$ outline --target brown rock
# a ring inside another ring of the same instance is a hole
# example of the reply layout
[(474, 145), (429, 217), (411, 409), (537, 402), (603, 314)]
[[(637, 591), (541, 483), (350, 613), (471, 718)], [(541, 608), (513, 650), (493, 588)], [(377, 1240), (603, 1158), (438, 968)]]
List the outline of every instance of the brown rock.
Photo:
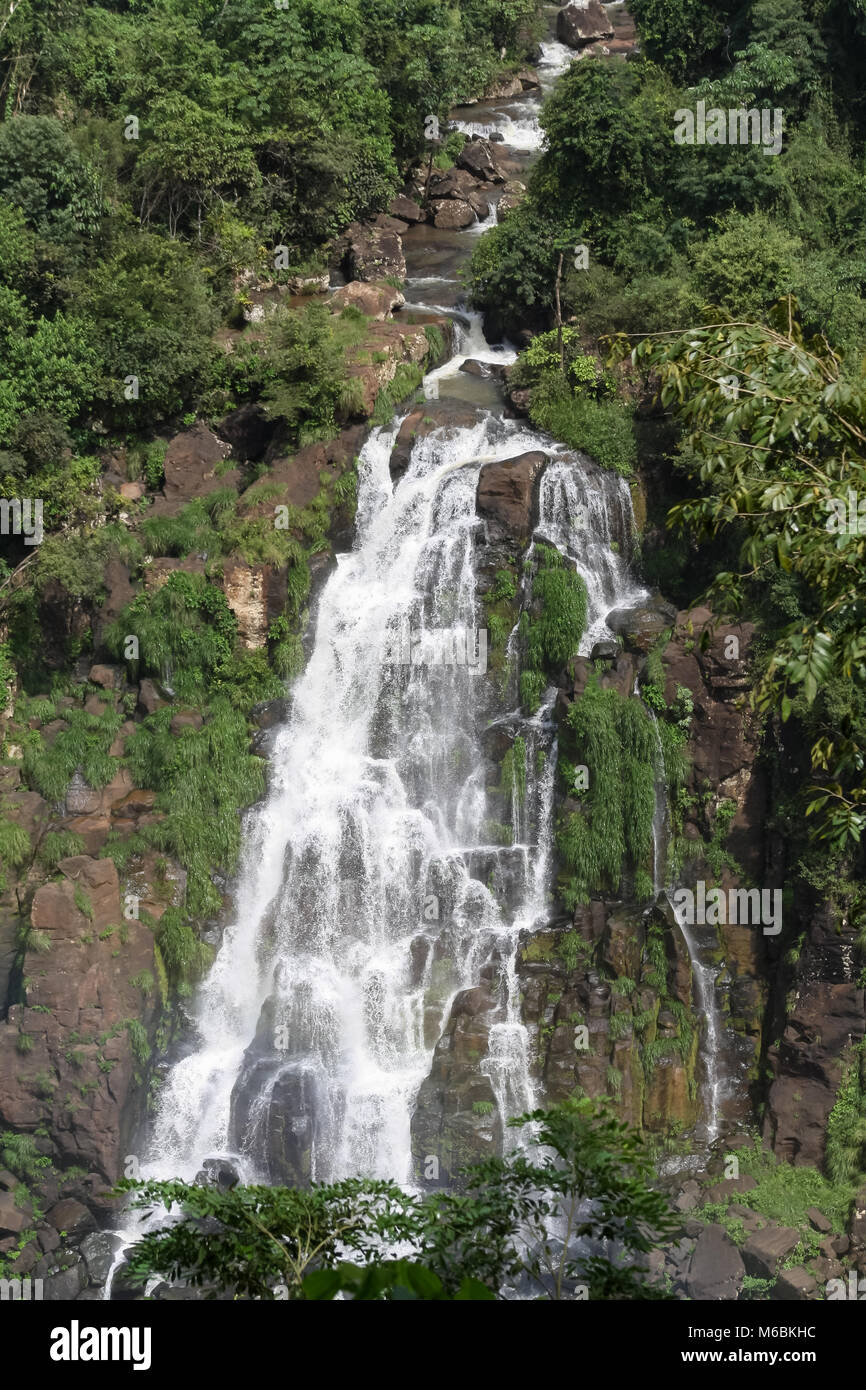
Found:
[(709, 1188), (707, 1192), (707, 1199), (712, 1203), (722, 1202), (734, 1195), (753, 1190), (758, 1186), (756, 1180), (751, 1175), (741, 1175), (740, 1177), (725, 1179)]
[(419, 204), (412, 199), (403, 195), (397, 195), (388, 206), (388, 211), (391, 216), (409, 223), (417, 223), (424, 220), (424, 215)]
[(31, 1213), (32, 1209), (27, 1203), (23, 1209), (16, 1205), (14, 1195), (11, 1191), (0, 1191), (0, 1234), (18, 1235), (32, 1223)]
[(172, 733), (177, 735), (189, 728), (196, 730), (200, 729), (203, 725), (203, 718), (199, 712), (191, 710), (189, 711), (182, 711), (174, 715), (171, 720), (170, 728)]
[(476, 215), (469, 203), (459, 199), (453, 198), (433, 203), (434, 224), (437, 228), (446, 229), (461, 229), (467, 227), (476, 221)]
[(114, 691), (122, 682), (122, 678), (118, 668), (107, 665), (96, 664), (90, 668), (88, 679), (92, 683), (100, 686), (104, 689)]
[(405, 302), (405, 296), (393, 287), (382, 283), (369, 283), (358, 280), (350, 282), (335, 291), (329, 302), (332, 309), (338, 311), (349, 305), (356, 307), (368, 317), (378, 321), (384, 321), (393, 310), (401, 307)]
[(548, 455), (539, 451), (533, 451), (513, 458), (484, 465), (480, 470), (476, 500), (477, 514), (487, 522), (488, 539), (493, 540), (528, 540), (536, 523), (538, 486), (541, 475), (548, 461)]
[(561, 9), (557, 17), (556, 36), (558, 41), (572, 48), (579, 49), (598, 40), (614, 38), (614, 29), (605, 9), (599, 0), (586, 0), (585, 4), (570, 4)]
[(818, 1286), (813, 1276), (803, 1266), (780, 1271), (775, 1284), (771, 1291), (772, 1300), (795, 1301), (804, 1301), (815, 1299), (818, 1294)]
[(346, 232), (346, 268), (351, 279), (367, 281), (378, 281), (389, 275), (401, 281), (405, 280), (407, 272), (405, 259), (400, 238), (397, 234), (369, 224), (352, 223)]
[(238, 620), (238, 635), (243, 645), (251, 651), (266, 646), (270, 622), (284, 611), (286, 599), (286, 571), (267, 565), (250, 565), (230, 561), (223, 564), (221, 584), (229, 605)]
[(806, 1214), (810, 1224), (814, 1230), (822, 1234), (830, 1234), (832, 1231), (832, 1224), (828, 1218), (820, 1210), (813, 1206), (808, 1209)]
[(479, 138), (467, 141), (457, 159), (457, 165), (484, 182), (505, 183), (505, 177), (499, 166), (499, 157), (490, 141)]
[(81, 1202), (71, 1198), (65, 1198), (54, 1205), (47, 1213), (45, 1218), (46, 1222), (58, 1232), (64, 1231), (70, 1236), (82, 1236), (95, 1229), (96, 1223), (92, 1214)]
[(193, 498), (205, 496), (218, 489), (235, 486), (241, 476), (235, 469), (217, 475), (217, 467), (231, 454), (230, 446), (200, 421), (192, 428), (176, 436), (169, 444), (164, 463), (165, 480), (163, 505), (154, 504), (154, 514), (170, 514), (169, 509), (176, 510)]
[(164, 706), (167, 702), (159, 693), (155, 683), (152, 679), (146, 678), (140, 682), (138, 697), (138, 705), (145, 715), (149, 715)]
[(505, 185), (498, 203), (496, 212), (497, 222), (502, 222), (509, 212), (519, 206), (526, 196), (526, 185), (518, 180), (509, 180)]
[(742, 1249), (742, 1256), (747, 1272), (761, 1278), (769, 1279), (775, 1276), (778, 1266), (796, 1247), (800, 1239), (800, 1233), (795, 1229), (776, 1226), (769, 1226), (752, 1234)]
[(407, 231), (409, 224), (401, 219), (385, 214), (380, 213), (373, 219), (373, 225), (386, 231), (401, 235)]

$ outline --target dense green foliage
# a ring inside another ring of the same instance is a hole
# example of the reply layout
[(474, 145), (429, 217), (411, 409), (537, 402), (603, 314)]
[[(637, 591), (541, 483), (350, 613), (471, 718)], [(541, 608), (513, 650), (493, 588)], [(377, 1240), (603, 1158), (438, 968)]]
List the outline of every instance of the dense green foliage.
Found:
[[(0, 352), (6, 369), (0, 392), (0, 449), (9, 449), (19, 475), (37, 467), (18, 438), (34, 414), (50, 418), (59, 449), (74, 447), (84, 460), (105, 430), (131, 435), (191, 407), (218, 408), (230, 401), (246, 365), (228, 362), (213, 333), (238, 305), (250, 274), (285, 281), (292, 273), (321, 270), (323, 247), (352, 221), (380, 211), (424, 148), (427, 116), (443, 118), (457, 99), (474, 97), (504, 65), (526, 58), (538, 29), (537, 0), (345, 0), (287, 0), (283, 3), (210, 0), (20, 0), (0, 24)], [(263, 386), (275, 386), (285, 354), (313, 353), (306, 381), (324, 380), (331, 393), (341, 389), (328, 336), (312, 317), (286, 315)], [(315, 419), (329, 423), (334, 401), (309, 401), (289, 375), (274, 405), (291, 420), (309, 406)]]
[[(639, 0), (634, 9), (643, 40), (643, 61), (576, 63), (561, 79), (541, 114), (548, 140), (525, 202), (478, 246), (472, 265), (473, 296), (507, 330), (532, 313), (541, 327), (551, 322), (557, 257), (566, 230), (589, 249), (588, 269), (566, 254), (562, 313), (575, 315), (581, 332), (591, 338), (612, 330), (650, 331), (692, 321), (704, 303), (714, 302), (739, 315), (763, 315), (782, 294), (794, 293), (802, 305), (807, 328), (823, 328), (841, 346), (862, 344), (866, 332), (864, 235), (866, 190), (862, 168), (864, 117), (862, 99), (851, 92), (866, 55), (866, 21), (853, 3), (814, 7), (806, 0), (769, 0), (723, 7), (710, 0)], [(781, 154), (767, 158), (758, 146), (678, 145), (673, 140), (675, 110), (694, 107), (698, 98), (723, 109), (755, 106), (783, 110), (784, 132)], [(837, 23), (844, 9), (851, 42), (846, 52), (838, 43), (830, 10)]]
[(577, 648), (585, 627), (587, 602), (586, 585), (580, 576), (554, 547), (538, 543), (533, 550), (532, 607), (521, 615), (520, 634), (523, 640), (523, 658), (521, 663), (520, 690), (522, 705), (531, 713), (537, 708), (549, 677), (557, 673)]
[[(183, 1277), (213, 1294), (229, 1287), (242, 1297), (330, 1300), (341, 1290), (361, 1299), (476, 1300), (501, 1297), (504, 1287), (527, 1280), (532, 1297), (555, 1300), (578, 1297), (600, 1300), (667, 1297), (646, 1281), (643, 1257), (675, 1225), (663, 1196), (647, 1187), (652, 1170), (637, 1134), (592, 1101), (574, 1100), (512, 1120), (511, 1126), (534, 1125), (528, 1150), (468, 1167), (462, 1191), (419, 1198), (388, 1182), (353, 1180), (301, 1189), (234, 1186), (230, 1191), (178, 1182), (122, 1183), (120, 1187), (137, 1192), (136, 1206), (178, 1206), (183, 1218), (141, 1238), (129, 1261), (137, 1276)], [(593, 1255), (582, 1241), (616, 1241), (617, 1254)], [(383, 1260), (383, 1251), (397, 1244), (412, 1251), (399, 1261)], [(199, 1229), (202, 1217), (209, 1221), (206, 1238)]]
[[(565, 788), (580, 804), (565, 803), (555, 837), (563, 871), (559, 888), (569, 907), (587, 901), (592, 892), (617, 889), (624, 871), (635, 874), (634, 896), (647, 899), (652, 893), (652, 826), (655, 803), (655, 783), (659, 744), (649, 716), (637, 700), (622, 697), (615, 689), (603, 689), (595, 675), (591, 677), (580, 699), (572, 705), (567, 718), (558, 770)], [(588, 769), (588, 788), (574, 791), (576, 769)]]

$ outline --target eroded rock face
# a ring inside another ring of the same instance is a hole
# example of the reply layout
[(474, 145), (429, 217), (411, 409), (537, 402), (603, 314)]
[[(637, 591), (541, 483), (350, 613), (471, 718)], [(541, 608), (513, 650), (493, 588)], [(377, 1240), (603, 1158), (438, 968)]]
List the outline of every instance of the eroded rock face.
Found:
[(561, 9), (557, 17), (556, 36), (559, 42), (576, 49), (580, 49), (596, 41), (614, 38), (614, 28), (604, 6), (597, 0), (585, 0), (585, 3), (571, 3)]
[(201, 421), (190, 429), (176, 436), (169, 444), (164, 463), (165, 480), (162, 498), (155, 501), (153, 511), (154, 515), (171, 515), (192, 499), (205, 496), (220, 488), (236, 486), (240, 476), (236, 470), (228, 470), (217, 475), (217, 469), (230, 455), (232, 446), (226, 441), (221, 439)]
[(521, 541), (528, 540), (537, 521), (538, 485), (542, 473), (548, 461), (548, 455), (540, 451), (532, 451), (513, 458), (485, 465), (480, 471), (476, 501), (477, 514), (487, 522), (488, 537), (492, 540), (507, 539)]
[(419, 1090), (412, 1120), (412, 1150), (417, 1176), (427, 1184), (453, 1185), (459, 1183), (459, 1171), (467, 1164), (500, 1153), (502, 1131), (491, 1083), (482, 1073), (480, 1064), (489, 1051), (489, 1029), (497, 1017), (497, 1000), (488, 986), (482, 985), (459, 992), (452, 1005), (449, 1021), (437, 1044), (430, 1072)]
[[(61, 1160), (97, 1170), (108, 1183), (121, 1176), (126, 1142), (144, 1101), (133, 1085), (135, 1066), (126, 1021), (139, 1020), (147, 1030), (157, 1009), (153, 933), (142, 921), (124, 921), (117, 870), (111, 860), (78, 856), (60, 862), (61, 881), (45, 883), (35, 894), (31, 916), (33, 929), (39, 933), (39, 953), (31, 949), (25, 958), (26, 1004), (13, 1006), (0, 1030), (0, 1126), (28, 1133), (46, 1122)], [(151, 982), (149, 994), (141, 989), (144, 972)], [(20, 1035), (30, 1038), (27, 1051), (21, 1051)]]
[(287, 576), (285, 570), (268, 565), (250, 565), (234, 562), (225, 562), (222, 571), (221, 586), (231, 609), (238, 621), (238, 633), (240, 641), (249, 651), (266, 647), (270, 624), (285, 610)]

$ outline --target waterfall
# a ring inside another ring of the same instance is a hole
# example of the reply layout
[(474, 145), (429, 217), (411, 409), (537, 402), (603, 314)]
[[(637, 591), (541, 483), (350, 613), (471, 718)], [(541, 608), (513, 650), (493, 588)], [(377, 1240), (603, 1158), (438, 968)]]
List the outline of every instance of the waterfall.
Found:
[[(469, 665), (399, 665), (401, 632), (472, 645), (478, 607), (473, 560), (478, 528), (474, 500), (481, 465), (551, 443), (524, 425), (485, 414), (470, 428), (436, 430), (415, 444), (407, 472), (394, 489), (387, 465), (397, 426), (375, 431), (360, 454), (357, 540), (322, 590), (311, 662), (294, 689), (291, 716), (274, 743), (268, 799), (248, 815), (236, 915), (195, 1006), (198, 1047), (174, 1066), (166, 1081), (154, 1128), (150, 1172), (192, 1178), (208, 1154), (235, 1155), (246, 1178), (287, 1179), (299, 1171), (318, 1181), (359, 1173), (411, 1182), (410, 1123), (413, 1103), (455, 992), (476, 983), (484, 961), (499, 961), (501, 1019), (492, 1025), (486, 1069), (504, 1117), (534, 1103), (514, 970), (518, 934), (545, 919), (551, 858), (555, 745), (551, 690), (535, 719), (512, 721), (525, 746), (523, 804), (515, 804), (512, 847), (489, 846), (484, 756), (479, 739), (480, 674)], [(603, 613), (633, 588), (624, 559), (605, 542), (631, 528), (628, 489), (581, 458), (557, 456), (549, 466), (541, 490), (539, 536), (560, 544), (585, 575), (592, 597), (589, 643), (603, 627)], [(472, 869), (482, 853), (512, 874), (517, 902), (509, 912)], [(424, 917), (432, 899), (438, 928)]]
[[(142, 1175), (192, 1180), (210, 1156), (229, 1158), (244, 1181), (290, 1182), (364, 1175), (414, 1183), (410, 1131), (414, 1102), (458, 992), (475, 985), (487, 966), (497, 1007), (479, 1070), (489, 1078), (501, 1121), (536, 1104), (516, 973), (520, 935), (545, 924), (550, 914), (556, 745), (552, 688), (534, 716), (490, 710), (491, 684), (473, 662), (481, 612), (475, 568), (482, 528), (474, 507), (479, 471), (489, 462), (540, 449), (551, 457), (540, 482), (535, 540), (556, 546), (587, 583), (588, 617), (581, 652), (610, 635), (605, 616), (647, 596), (631, 574), (633, 514), (627, 483), (521, 422), (479, 407), (474, 423), (440, 427), (415, 441), (406, 473), (394, 485), (388, 462), (401, 420), (372, 432), (359, 455), (356, 537), (321, 589), (310, 663), (293, 686), (290, 713), (272, 745), (267, 798), (246, 814), (232, 921), (192, 1007), (192, 1049), (173, 1064), (163, 1084)], [(511, 844), (491, 843), (485, 727), (499, 723), (525, 750), (520, 786), (511, 784)], [(425, 396), (448, 395), (467, 356), (503, 367), (517, 356), (512, 347), (487, 344), (479, 315), (459, 307), (459, 349), (424, 381)], [(430, 256), (413, 266), (408, 243), (407, 308), (449, 295), (458, 266)], [(520, 151), (538, 149), (537, 101), (527, 98), (489, 121)], [(575, 55), (550, 42), (541, 61), (546, 85)], [(474, 237), (455, 231), (449, 244), (468, 255)], [(466, 654), (461, 662), (430, 659), (450, 651)], [(513, 679), (502, 700), (515, 703)], [(410, 659), (418, 644), (427, 664)]]
[[(668, 840), (668, 821), (667, 786), (662, 745), (655, 712), (649, 709), (657, 744), (655, 789), (655, 806), (653, 820), (653, 874), (654, 902), (663, 893), (679, 926), (689, 955), (695, 991), (704, 1028), (702, 1059), (704, 1073), (703, 1108), (706, 1145), (710, 1146), (719, 1136), (721, 1128), (721, 1103), (723, 1088), (720, 1048), (723, 1029), (716, 993), (717, 968), (704, 963), (701, 958), (701, 947), (694, 930), (685, 919), (685, 911), (678, 911), (674, 905), (667, 874), (666, 851)], [(635, 694), (639, 693), (636, 681)]]

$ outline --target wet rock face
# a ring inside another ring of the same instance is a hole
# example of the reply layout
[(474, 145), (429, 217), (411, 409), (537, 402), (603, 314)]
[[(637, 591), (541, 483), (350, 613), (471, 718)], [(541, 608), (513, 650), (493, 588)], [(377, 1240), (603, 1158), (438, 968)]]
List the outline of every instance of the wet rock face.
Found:
[(490, 1027), (497, 1019), (497, 1001), (489, 987), (483, 985), (459, 992), (452, 1005), (449, 1021), (435, 1049), (431, 1071), (419, 1090), (412, 1120), (412, 1149), (417, 1179), (431, 1185), (456, 1185), (459, 1172), (466, 1164), (500, 1153), (502, 1132), (491, 1081), (482, 1073), (480, 1065), (489, 1052)]
[(485, 465), (480, 471), (476, 501), (476, 513), (487, 522), (487, 538), (494, 542), (506, 539), (521, 541), (528, 540), (537, 521), (538, 509), (538, 486), (541, 475), (548, 461), (548, 455), (540, 451), (532, 451), (513, 458)]

